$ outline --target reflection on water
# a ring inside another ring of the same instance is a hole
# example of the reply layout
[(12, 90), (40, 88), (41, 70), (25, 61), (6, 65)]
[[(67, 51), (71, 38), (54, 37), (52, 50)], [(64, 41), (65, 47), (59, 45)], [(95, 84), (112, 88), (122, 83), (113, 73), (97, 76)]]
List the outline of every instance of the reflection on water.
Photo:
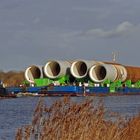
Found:
[[(6, 99), (4, 99), (0, 100), (0, 139), (13, 140), (14, 140), (16, 130), (20, 127), (30, 123), (32, 119), (32, 115), (35, 107), (38, 102), (39, 97), (26, 97), (26, 98)], [(93, 99), (93, 104), (97, 104), (99, 100), (102, 100), (106, 109), (106, 110), (120, 113), (121, 115), (126, 116), (132, 117), (140, 112), (140, 96), (138, 95), (136, 96), (135, 94), (134, 96), (130, 95), (131, 96), (115, 96), (95, 97), (71, 97), (72, 101), (77, 102), (81, 102), (85, 100), (86, 98)], [(45, 97), (44, 96), (46, 105), (50, 105), (56, 101), (61, 99), (64, 97)]]

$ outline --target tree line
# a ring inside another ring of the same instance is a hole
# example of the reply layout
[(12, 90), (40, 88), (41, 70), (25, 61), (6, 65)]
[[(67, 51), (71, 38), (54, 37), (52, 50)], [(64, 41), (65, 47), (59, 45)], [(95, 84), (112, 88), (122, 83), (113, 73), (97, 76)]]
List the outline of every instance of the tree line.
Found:
[(8, 87), (11, 86), (20, 86), (22, 83), (23, 85), (23, 83), (25, 80), (24, 76), (24, 72), (22, 71), (7, 71), (9, 72), (0, 71), (0, 78), (1, 82), (5, 85), (4, 86)]

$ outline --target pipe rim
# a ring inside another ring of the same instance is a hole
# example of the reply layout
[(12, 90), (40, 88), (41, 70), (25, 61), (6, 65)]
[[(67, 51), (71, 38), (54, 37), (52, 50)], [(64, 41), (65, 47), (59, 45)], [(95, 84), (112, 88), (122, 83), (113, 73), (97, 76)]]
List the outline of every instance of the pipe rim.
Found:
[(33, 83), (34, 83), (34, 81), (30, 79), (28, 75), (29, 71), (31, 68), (32, 67), (28, 67), (25, 71), (25, 77), (28, 82)]

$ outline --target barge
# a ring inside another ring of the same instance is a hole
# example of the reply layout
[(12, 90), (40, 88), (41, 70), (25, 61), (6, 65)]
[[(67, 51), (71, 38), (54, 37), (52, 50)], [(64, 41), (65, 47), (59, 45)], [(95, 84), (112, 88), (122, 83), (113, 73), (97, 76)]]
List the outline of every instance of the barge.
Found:
[(140, 89), (138, 88), (131, 88), (125, 87), (116, 89), (115, 91), (111, 91), (109, 87), (92, 87), (76, 86), (55, 86), (51, 87), (47, 87), (41, 89), (41, 91), (40, 89), (38, 93), (39, 95), (54, 96), (66, 96), (64, 95), (73, 96), (110, 96), (127, 95), (140, 95)]
[[(57, 84), (57, 85), (53, 83), (47, 85), (46, 83), (44, 84), (42, 84), (42, 82), (39, 78), (39, 80), (38, 84), (31, 86), (13, 87), (7, 87), (6, 89), (8, 93), (11, 93), (17, 95), (17, 94), (31, 96), (66, 96), (64, 95), (73, 96), (109, 96), (128, 95), (140, 95), (140, 81), (138, 81), (134, 83), (133, 84), (131, 80), (128, 80), (125, 82), (120, 81), (120, 80), (113, 82), (109, 81), (111, 80), (106, 80), (105, 82), (101, 83), (90, 83), (92, 82), (84, 83), (85, 82), (81, 83), (81, 82), (70, 84), (71, 83)], [(41, 81), (41, 84), (40, 82)]]
[(7, 98), (16, 98), (16, 95), (11, 93), (7, 91), (7, 89), (1, 86), (0, 89), (0, 99)]
[(26, 88), (17, 87), (19, 88), (15, 87), (15, 88), (13, 87), (9, 88), (5, 89), (10, 92), (8, 93), (12, 93), (11, 95), (35, 96), (110, 96), (127, 95), (140, 95), (140, 88), (124, 87), (117, 87), (113, 90), (112, 88), (108, 87), (101, 87), (79, 86), (69, 85), (61, 86), (63, 85), (56, 86), (51, 85), (51, 86), (33, 87), (28, 87), (25, 89)]

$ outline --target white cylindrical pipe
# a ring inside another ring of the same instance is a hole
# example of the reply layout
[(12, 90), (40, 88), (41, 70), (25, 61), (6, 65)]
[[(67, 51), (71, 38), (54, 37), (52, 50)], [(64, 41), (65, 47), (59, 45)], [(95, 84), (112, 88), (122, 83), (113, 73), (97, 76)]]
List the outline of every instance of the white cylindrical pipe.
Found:
[(29, 67), (25, 70), (25, 71), (24, 75), (26, 80), (31, 83), (34, 83), (34, 79), (38, 79), (43, 77), (43, 75), (42, 66), (39, 66), (33, 65)]
[(74, 77), (80, 79), (86, 77), (88, 73), (90, 67), (96, 64), (98, 62), (94, 61), (90, 61), (82, 60), (76, 60), (78, 61), (74, 61), (71, 66), (70, 71), (73, 76)]
[(117, 71), (117, 75), (116, 80), (121, 80), (123, 83), (127, 78), (127, 71), (125, 67), (121, 65), (114, 65)]
[(117, 76), (117, 71), (114, 65), (106, 64), (99, 64), (92, 66), (89, 71), (89, 76), (92, 81), (97, 82), (99, 83), (104, 81), (108, 79), (108, 80), (115, 81), (115, 80)]
[(69, 71), (71, 64), (70, 62), (66, 61), (52, 60), (54, 61), (50, 61), (45, 64), (44, 69), (44, 73), (48, 78), (53, 79), (59, 78), (67, 74), (68, 72), (69, 74)]

